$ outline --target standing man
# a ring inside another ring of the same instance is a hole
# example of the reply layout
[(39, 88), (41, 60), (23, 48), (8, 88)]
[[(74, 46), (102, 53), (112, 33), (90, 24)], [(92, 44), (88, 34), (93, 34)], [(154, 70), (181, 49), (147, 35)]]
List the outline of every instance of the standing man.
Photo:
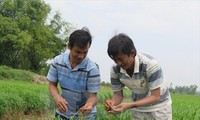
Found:
[[(116, 64), (113, 65), (111, 71), (111, 79), (112, 89), (114, 93), (112, 99), (106, 101), (106, 110), (113, 114), (122, 112), (126, 110), (131, 109), (133, 118), (137, 120), (146, 119), (167, 120), (171, 120), (172, 118), (171, 98), (170, 95), (166, 80), (163, 75), (163, 72), (159, 64), (152, 56), (145, 54), (137, 54), (137, 51), (131, 38), (124, 34), (118, 34), (110, 39), (107, 51), (109, 56)], [(132, 92), (131, 102), (123, 102), (123, 91), (122, 91), (125, 86), (131, 90)]]
[[(80, 30), (76, 30), (71, 34), (69, 38), (69, 42), (67, 46), (69, 50), (69, 52), (56, 56), (53, 61), (51, 65), (48, 73), (47, 78), (49, 82), (49, 91), (51, 95), (55, 101), (57, 109), (56, 112), (56, 118), (60, 118), (63, 120), (76, 119), (81, 116), (82, 117), (81, 113), (85, 114), (84, 115), (85, 119), (90, 120), (94, 120), (96, 116), (96, 109), (95, 105), (97, 104), (97, 93), (100, 88), (100, 73), (98, 68), (96, 64), (90, 60), (87, 56), (87, 54), (92, 42), (92, 38), (88, 29), (84, 28)], [(58, 83), (59, 83), (61, 90), (61, 95), (59, 94)]]

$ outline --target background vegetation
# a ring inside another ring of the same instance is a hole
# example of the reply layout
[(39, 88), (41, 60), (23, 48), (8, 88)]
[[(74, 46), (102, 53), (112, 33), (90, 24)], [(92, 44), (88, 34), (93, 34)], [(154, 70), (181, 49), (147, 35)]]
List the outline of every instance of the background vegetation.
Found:
[(50, 12), (51, 8), (46, 4), (45, 4), (43, 0), (0, 0), (0, 49), (1, 47), (0, 54), (0, 65), (6, 65), (14, 68), (30, 70), (39, 73), (41, 69), (46, 67), (46, 61), (51, 58), (60, 53), (64, 50), (66, 46), (66, 42), (68, 39), (68, 35), (73, 28), (71, 24), (63, 20), (58, 12), (53, 15), (49, 17), (47, 16)]
[[(49, 94), (48, 90), (48, 86), (45, 82), (38, 84), (34, 79), (34, 73), (27, 71), (17, 69), (13, 69), (9, 67), (5, 66), (0, 66), (0, 120), (8, 119), (9, 120), (15, 119), (20, 120), (26, 119), (33, 120), (41, 120), (48, 119), (53, 120), (55, 109), (55, 104)], [(174, 93), (172, 93), (173, 109), (173, 120), (200, 120), (200, 98), (199, 96)], [(104, 106), (105, 99), (110, 99), (112, 95), (110, 84), (103, 82), (101, 88), (100, 92), (98, 94), (98, 98), (99, 100), (97, 106), (98, 113), (97, 114), (97, 120), (117, 120), (115, 119), (124, 120), (131, 119), (130, 109), (122, 114), (114, 115), (106, 113)], [(131, 92), (128, 89), (124, 89), (125, 100), (126, 101), (130, 101)]]

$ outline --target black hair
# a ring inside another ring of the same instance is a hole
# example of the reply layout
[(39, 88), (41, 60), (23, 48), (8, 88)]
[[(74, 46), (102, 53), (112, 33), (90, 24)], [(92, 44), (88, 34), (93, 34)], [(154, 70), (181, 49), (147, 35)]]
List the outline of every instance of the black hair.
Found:
[(92, 37), (90, 33), (88, 28), (86, 27), (81, 28), (83, 29), (76, 30), (70, 35), (69, 39), (69, 43), (72, 48), (75, 44), (76, 45), (81, 48), (83, 48), (87, 46), (89, 42), (89, 45), (91, 45), (92, 41)]
[(131, 51), (134, 50), (135, 54), (135, 56), (137, 52), (133, 42), (131, 38), (125, 34), (123, 33), (119, 33), (121, 34), (116, 35), (109, 40), (107, 52), (110, 58), (112, 59), (118, 55), (118, 53), (122, 52), (123, 53), (129, 55), (130, 55)]

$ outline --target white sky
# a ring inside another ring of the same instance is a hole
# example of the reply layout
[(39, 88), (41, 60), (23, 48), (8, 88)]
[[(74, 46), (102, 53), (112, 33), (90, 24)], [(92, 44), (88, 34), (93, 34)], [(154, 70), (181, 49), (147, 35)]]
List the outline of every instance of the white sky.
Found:
[(100, 66), (101, 76), (102, 81), (110, 82), (110, 68), (113, 62), (107, 55), (107, 46), (109, 39), (117, 33), (125, 33), (132, 38), (139, 53), (146, 53), (151, 55), (157, 59), (160, 63), (164, 72), (166, 78), (169, 84), (172, 83), (173, 87), (186, 85), (187, 86), (195, 84), (198, 85), (198, 90), (200, 90), (200, 0), (43, 0), (52, 7), (52, 12), (59, 11), (63, 19), (64, 20), (71, 23), (78, 28), (82, 28), (84, 26), (88, 27), (93, 37), (93, 42), (88, 54), (88, 56)]

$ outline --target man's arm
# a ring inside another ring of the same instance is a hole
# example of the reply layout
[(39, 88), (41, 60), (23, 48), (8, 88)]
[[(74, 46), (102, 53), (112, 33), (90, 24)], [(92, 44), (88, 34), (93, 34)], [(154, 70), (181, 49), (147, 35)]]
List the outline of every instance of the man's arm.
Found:
[(49, 91), (51, 95), (55, 101), (56, 102), (56, 106), (60, 112), (66, 112), (67, 110), (67, 101), (61, 96), (60, 95), (57, 87), (57, 83), (56, 83), (49, 81)]
[(91, 106), (95, 106), (97, 103), (98, 102), (97, 95), (96, 93), (89, 93), (88, 95), (88, 99), (86, 103), (86, 104), (90, 104)]
[(121, 103), (123, 99), (123, 91), (121, 89), (120, 91), (116, 91), (113, 93), (112, 102), (113, 100), (113, 105), (117, 105)]
[(119, 113), (131, 108), (134, 108), (147, 105), (157, 102), (161, 101), (160, 100), (160, 88), (155, 88), (157, 89), (151, 90), (151, 96), (145, 97), (145, 98), (135, 102), (126, 103), (124, 102), (116, 106), (112, 107), (112, 109), (111, 113)]
[(131, 103), (131, 107), (130, 105), (131, 108), (142, 106), (143, 106), (157, 102), (161, 101), (160, 100), (160, 88), (160, 87), (153, 90), (151, 90), (151, 96), (146, 97), (143, 99), (136, 102)]

